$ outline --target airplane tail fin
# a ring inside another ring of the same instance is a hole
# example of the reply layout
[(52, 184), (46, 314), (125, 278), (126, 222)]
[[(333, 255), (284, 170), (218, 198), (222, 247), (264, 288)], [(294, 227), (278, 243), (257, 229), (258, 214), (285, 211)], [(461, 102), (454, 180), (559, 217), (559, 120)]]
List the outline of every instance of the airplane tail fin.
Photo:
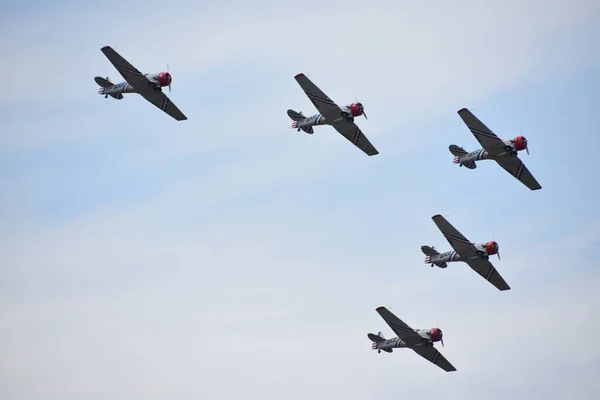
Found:
[[(374, 350), (378, 350), (378, 352), (381, 352), (381, 348), (380, 350), (378, 345), (386, 340), (383, 335), (381, 331), (380, 331), (376, 334), (370, 333), (368, 334), (368, 338), (373, 342), (371, 348)], [(391, 349), (384, 349), (384, 351), (389, 352), (391, 352)]]
[(302, 121), (307, 118), (300, 112), (297, 112), (293, 110), (289, 109), (287, 111), (288, 116), (293, 120), (291, 128), (300, 129), (309, 134), (313, 134), (314, 132), (313, 128), (311, 126), (305, 127), (298, 127), (298, 122)]
[(104, 78), (98, 76), (94, 78), (94, 79), (97, 84), (103, 88), (113, 87), (111, 86), (115, 85), (110, 81), (108, 77)]
[(461, 147), (453, 144), (449, 146), (449, 151), (455, 156), (453, 160), (454, 165), (455, 164), (463, 165), (466, 167), (470, 169), (475, 169), (477, 166), (475, 162), (471, 161), (463, 164), (459, 161), (461, 156), (468, 154), (468, 152)]
[(436, 262), (435, 258), (440, 254), (437, 250), (434, 249), (434, 247), (428, 246), (422, 246), (421, 249), (424, 254), (425, 254), (425, 258), (424, 262), (427, 264), (431, 264), (432, 268), (434, 265), (442, 268), (446, 268), (448, 263), (444, 262), (442, 263)]
[(461, 147), (453, 144), (449, 146), (449, 151), (455, 156), (460, 157), (460, 156), (468, 154), (468, 152)]
[(110, 81), (109, 77), (103, 78), (99, 76), (98, 76), (94, 78), (95, 82), (101, 87), (97, 90), (100, 95), (104, 95), (106, 99), (109, 95), (112, 97), (118, 100), (123, 99), (123, 95), (120, 93), (106, 93), (106, 89), (111, 87), (115, 85)]
[(433, 264), (431, 261), (432, 257), (434, 257), (440, 254), (439, 252), (432, 247), (428, 246), (422, 246), (421, 248), (422, 252), (426, 255), (425, 259), (425, 263), (428, 264)]
[(301, 113), (303, 112), (297, 112), (293, 110), (289, 109), (287, 111), (288, 116), (294, 121), (301, 121), (305, 119), (307, 118)]

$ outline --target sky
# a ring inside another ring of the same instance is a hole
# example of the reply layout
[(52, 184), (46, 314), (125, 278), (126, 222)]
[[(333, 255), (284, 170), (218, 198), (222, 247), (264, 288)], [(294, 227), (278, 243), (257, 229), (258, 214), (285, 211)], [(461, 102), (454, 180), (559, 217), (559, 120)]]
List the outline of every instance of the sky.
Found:
[[(364, 399), (415, 396), (502, 399), (599, 397), (600, 349), (595, 333), (600, 329), (598, 178), (600, 141), (596, 123), (600, 101), (600, 4), (596, 1), (364, 1), (140, 1), (91, 3), (59, 0), (55, 2), (26, 1), (3, 4), (0, 27), (4, 95), (0, 99), (0, 398), (14, 400), (184, 399), (206, 397), (218, 399)], [(533, 193), (490, 160), (471, 170), (454, 166), (448, 146), (454, 143), (472, 151), (480, 147), (455, 111), (469, 107), (490, 129), (505, 139), (526, 135), (531, 154), (520, 155), (543, 188)], [(361, 100), (370, 119), (355, 120), (380, 154), (369, 158), (330, 127), (317, 127), (311, 136), (292, 130), (287, 108), (310, 114), (316, 111), (293, 77), (302, 71), (339, 105)], [(142, 72), (161, 72), (168, 65), (174, 79), (169, 97), (190, 119), (179, 123), (134, 94), (119, 101), (98, 96), (94, 76), (121, 78), (99, 49), (109, 44)], [(425, 265), (420, 245), (433, 245), (442, 252), (450, 248), (430, 217), (441, 213), (471, 241), (497, 240), (503, 260), (491, 260), (512, 289), (501, 293), (461, 262), (442, 270)], [(446, 347), (436, 346), (459, 371), (447, 373), (407, 349), (377, 355), (366, 335), (371, 331), (394, 335), (374, 309), (383, 304), (413, 328), (442, 327)]]

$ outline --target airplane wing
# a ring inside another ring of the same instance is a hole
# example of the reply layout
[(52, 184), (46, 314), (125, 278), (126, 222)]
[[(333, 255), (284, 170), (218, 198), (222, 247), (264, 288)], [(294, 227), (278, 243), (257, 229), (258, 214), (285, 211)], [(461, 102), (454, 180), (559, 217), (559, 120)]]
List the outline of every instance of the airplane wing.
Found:
[(429, 361), (448, 372), (456, 371), (456, 369), (438, 350), (433, 347), (416, 347), (412, 349), (418, 354)]
[(178, 108), (163, 92), (159, 91), (155, 91), (151, 89), (147, 89), (139, 92), (145, 99), (178, 121), (187, 120), (187, 118)]
[(100, 49), (108, 59), (127, 82), (137, 90), (137, 86), (142, 86), (139, 84), (145, 83), (147, 84), (148, 80), (145, 75), (138, 70), (127, 61), (119, 54), (113, 49), (109, 46), (106, 46)]
[(508, 290), (512, 289), (510, 287), (501, 276), (494, 267), (489, 260), (483, 260), (480, 257), (464, 261), (476, 272), (481, 276), (492, 284), (498, 289), (502, 291)]
[(459, 255), (462, 261), (465, 261), (477, 255), (475, 246), (467, 239), (455, 228), (442, 216), (438, 214), (433, 216), (432, 219), (452, 247)]
[(520, 158), (517, 156), (506, 155), (495, 158), (495, 161), (504, 169), (508, 172), (515, 177), (531, 190), (538, 190), (542, 188), (541, 186), (526, 167)]
[(109, 46), (105, 46), (101, 50), (127, 82), (138, 93), (148, 101), (178, 121), (188, 119), (167, 96), (163, 92), (155, 91), (147, 84), (150, 82), (147, 77), (134, 67), (113, 49)]
[(380, 154), (369, 141), (356, 124), (347, 122), (341, 115), (342, 110), (323, 92), (307, 77), (302, 73), (295, 76), (295, 78), (310, 100), (317, 109), (336, 130), (369, 156)]
[(497, 136), (473, 114), (467, 108), (463, 108), (457, 112), (478, 141), (485, 150), (492, 156), (496, 156), (504, 152), (504, 142)]
[(382, 306), (375, 309), (400, 339), (408, 345), (412, 345), (421, 343), (422, 337), (413, 329), (397, 317), (386, 308)]
[(333, 124), (333, 127), (346, 138), (355, 145), (368, 155), (370, 156), (379, 154), (379, 153), (366, 137), (360, 129), (355, 123), (351, 123), (344, 120)]

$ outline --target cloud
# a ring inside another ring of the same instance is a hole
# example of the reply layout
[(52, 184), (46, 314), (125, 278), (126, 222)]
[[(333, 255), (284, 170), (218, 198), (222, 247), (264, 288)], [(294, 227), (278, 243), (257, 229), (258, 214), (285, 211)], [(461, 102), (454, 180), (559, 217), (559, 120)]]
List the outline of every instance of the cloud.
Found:
[[(416, 395), (565, 398), (567, 389), (588, 396), (596, 393), (598, 348), (589, 339), (598, 326), (595, 263), (590, 249), (598, 239), (592, 192), (584, 186), (591, 173), (576, 162), (552, 164), (563, 126), (541, 126), (530, 167), (545, 187), (538, 193), (529, 192), (493, 164), (481, 165), (476, 172), (449, 168), (448, 142), (456, 139), (475, 145), (454, 113), (460, 106), (482, 106), (481, 116), (495, 131), (510, 131), (518, 118), (501, 114), (502, 106), (489, 99), (510, 92), (510, 105), (531, 91), (530, 81), (564, 83), (561, 78), (598, 65), (590, 46), (599, 32), (592, 28), (599, 11), (597, 2), (464, 2), (294, 3), (269, 2), (196, 4), (148, 2), (125, 5), (110, 2), (96, 7), (65, 3), (43, 13), (16, 13), (0, 27), (3, 36), (18, 38), (0, 44), (9, 61), (0, 67), (9, 80), (0, 108), (6, 117), (0, 124), (1, 200), (0, 342), (0, 397), (18, 399), (213, 397), (228, 398), (243, 396), (270, 398), (343, 397), (351, 399)], [(360, 97), (371, 119), (359, 123), (382, 155), (367, 158), (331, 129), (323, 127), (312, 137), (292, 131), (284, 111), (289, 107), (309, 113), (313, 109), (292, 76), (304, 71), (338, 103)], [(93, 75), (118, 76), (98, 48), (110, 43), (140, 69), (151, 71), (168, 63), (175, 76), (171, 97), (191, 120), (177, 124), (134, 95), (120, 102), (96, 98)], [(501, 294), (462, 263), (439, 271), (424, 264), (419, 245), (448, 246), (429, 218), (436, 213), (444, 213), (470, 240), (488, 240), (493, 234), (500, 243), (503, 259), (493, 263), (514, 289)], [(447, 375), (408, 350), (382, 355), (372, 353), (366, 333), (377, 330), (392, 333), (373, 309), (384, 304), (413, 327), (441, 326), (445, 333), (444, 354), (459, 370)], [(524, 111), (524, 126), (539, 126), (541, 117)], [(530, 99), (550, 105), (546, 91)], [(582, 114), (577, 133), (592, 124)], [(558, 119), (548, 107), (547, 125)], [(575, 112), (566, 110), (564, 118), (570, 124)]]

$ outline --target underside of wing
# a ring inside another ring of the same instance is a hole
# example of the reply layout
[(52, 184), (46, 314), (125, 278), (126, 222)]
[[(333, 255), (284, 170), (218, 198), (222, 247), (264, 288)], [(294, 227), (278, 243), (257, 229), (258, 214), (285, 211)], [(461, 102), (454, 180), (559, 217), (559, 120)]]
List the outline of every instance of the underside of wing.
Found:
[(452, 247), (460, 256), (462, 260), (466, 260), (476, 254), (476, 250), (473, 244), (466, 238), (442, 216), (438, 214), (433, 216), (432, 219)]
[(510, 290), (510, 286), (506, 282), (493, 266), (490, 261), (481, 259), (482, 258), (477, 258), (467, 261), (467, 262), (470, 267), (481, 276), (492, 284), (501, 291)]
[(187, 118), (178, 108), (164, 93), (151, 90), (144, 90), (139, 93), (148, 101), (178, 121), (187, 120)]
[(413, 329), (397, 317), (392, 313), (385, 307), (381, 306), (376, 309), (376, 310), (384, 320), (402, 341), (409, 345), (413, 344), (417, 344), (421, 342), (422, 337)]
[(498, 155), (504, 151), (504, 142), (497, 136), (470, 111), (468, 109), (464, 108), (458, 111), (458, 113), (461, 118), (478, 141), (485, 150), (492, 156)]
[(358, 127), (355, 123), (350, 123), (346, 121), (340, 121), (333, 124), (333, 127), (341, 134), (351, 142), (365, 153), (370, 156), (379, 154), (378, 150), (374, 147)]
[(300, 73), (294, 77), (310, 100), (320, 113), (331, 123), (341, 117), (341, 110), (332, 99), (331, 99), (322, 91), (308, 78), (304, 74)]
[(140, 90), (140, 86), (149, 82), (145, 75), (143, 74), (132, 65), (113, 49), (109, 46), (104, 46), (101, 50), (118, 71), (123, 77), (136, 91)]
[(417, 347), (412, 349), (421, 356), (444, 370), (448, 372), (456, 371), (456, 369), (438, 350), (433, 347)]
[(541, 186), (526, 167), (522, 161), (518, 156), (507, 155), (495, 158), (495, 161), (504, 169), (520, 181), (531, 190), (538, 190), (542, 188)]

